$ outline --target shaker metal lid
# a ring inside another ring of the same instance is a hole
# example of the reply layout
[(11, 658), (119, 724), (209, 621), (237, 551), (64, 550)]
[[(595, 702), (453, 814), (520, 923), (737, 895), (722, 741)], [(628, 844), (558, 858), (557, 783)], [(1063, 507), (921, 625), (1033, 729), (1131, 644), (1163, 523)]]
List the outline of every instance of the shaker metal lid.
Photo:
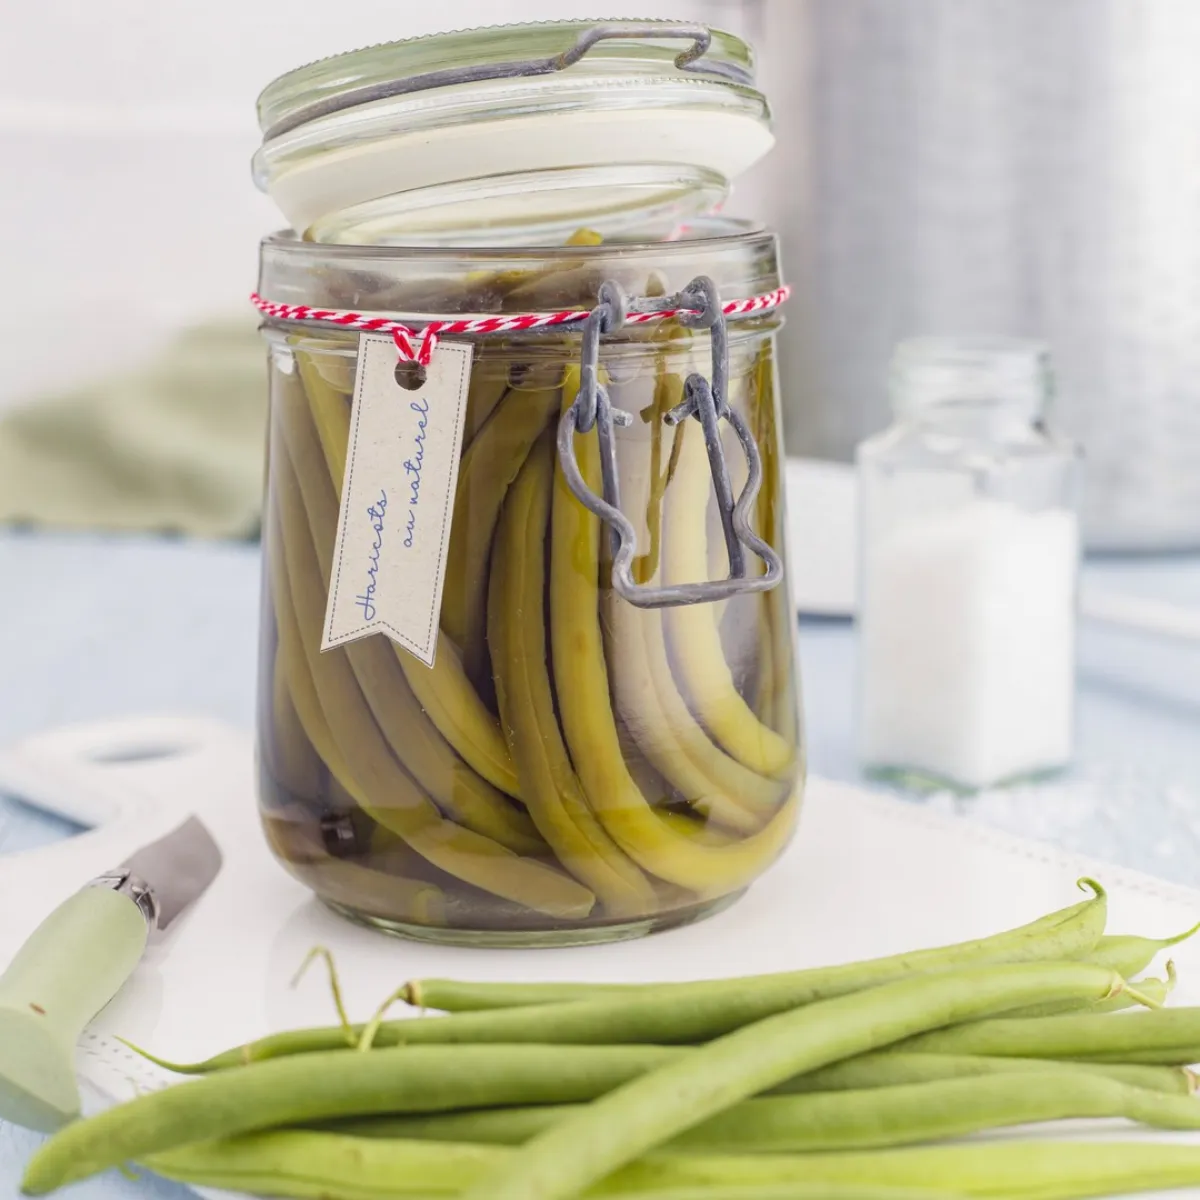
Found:
[(718, 206), (733, 179), (769, 150), (772, 143), (766, 99), (755, 88), (752, 52), (740, 39), (699, 25), (641, 20), (637, 22), (553, 22), (462, 31), (380, 45), (326, 59), (281, 76), (260, 95), (258, 109), (265, 140), (254, 160), (255, 177), (297, 229), (317, 241), (446, 241), (467, 236), (496, 243), (553, 241), (583, 222), (618, 234), (625, 225), (675, 221)]

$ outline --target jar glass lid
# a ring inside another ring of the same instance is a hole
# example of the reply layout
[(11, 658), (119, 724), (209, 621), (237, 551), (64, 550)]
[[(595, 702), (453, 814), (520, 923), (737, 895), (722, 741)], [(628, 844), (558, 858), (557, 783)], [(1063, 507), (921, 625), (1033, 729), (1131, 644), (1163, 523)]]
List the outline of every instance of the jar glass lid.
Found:
[(264, 141), (253, 162), (256, 182), (269, 193), (295, 228), (310, 240), (349, 243), (545, 245), (561, 242), (582, 224), (609, 239), (665, 237), (691, 216), (718, 208), (734, 179), (771, 148), (768, 104), (754, 85), (753, 54), (738, 38), (697, 25), (640, 21), (541, 23), (462, 31), (385, 44), (328, 58), (281, 76), (260, 95), (258, 110)]

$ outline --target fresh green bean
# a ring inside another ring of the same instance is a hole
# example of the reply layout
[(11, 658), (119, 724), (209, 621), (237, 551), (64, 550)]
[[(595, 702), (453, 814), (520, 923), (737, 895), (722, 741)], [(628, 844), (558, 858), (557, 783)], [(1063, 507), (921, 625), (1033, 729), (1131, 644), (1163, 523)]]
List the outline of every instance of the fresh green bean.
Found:
[(743, 1187), (733, 1184), (714, 1186), (657, 1189), (651, 1192), (632, 1193), (623, 1190), (620, 1194), (621, 1200), (963, 1200), (963, 1193), (907, 1187), (899, 1188), (866, 1184), (811, 1183), (797, 1181), (781, 1186)]
[[(602, 1183), (590, 1196), (616, 1196), (623, 1200), (867, 1200), (957, 1200), (962, 1197), (1007, 1197), (1011, 1200), (1064, 1200), (1183, 1187), (1200, 1183), (1200, 1147), (1168, 1144), (1075, 1142), (1035, 1140), (858, 1152), (760, 1156), (661, 1154), (632, 1164)], [(196, 1185), (257, 1191), (304, 1200), (377, 1200), (453, 1195), (471, 1183), (482, 1183), (513, 1156), (513, 1151), (498, 1147), (361, 1139), (301, 1131), (280, 1131), (191, 1146), (150, 1158), (145, 1165), (166, 1177)]]
[(1131, 935), (1107, 935), (1101, 938), (1092, 951), (1085, 956), (1086, 960), (1116, 970), (1124, 978), (1131, 979), (1149, 966), (1158, 953), (1186, 941), (1200, 930), (1200, 922), (1181, 933), (1167, 938), (1155, 939)]
[[(1200, 1103), (1193, 1098), (1148, 1091), (1082, 1072), (1054, 1069), (999, 1076), (985, 1080), (970, 1078), (851, 1091), (749, 1099), (687, 1130), (664, 1148), (751, 1153), (804, 1152), (895, 1146), (954, 1138), (985, 1130), (1073, 1118), (1123, 1118), (1157, 1129), (1200, 1130)], [(337, 1124), (336, 1131), (360, 1136), (399, 1137), (456, 1142), (520, 1145), (582, 1111), (579, 1105), (545, 1105), (362, 1119)]]
[(1027, 963), (943, 971), (899, 981), (777, 1014), (727, 1035), (602, 1096), (579, 1113), (532, 1139), (497, 1176), (465, 1193), (466, 1200), (559, 1200), (576, 1195), (624, 1164), (721, 1111), (792, 1076), (933, 1029), (1042, 1000), (1097, 1000), (1118, 993), (1125, 984), (1115, 973), (1093, 964), (1077, 963)]
[[(888, 981), (948, 966), (1065, 959), (1084, 954), (1101, 936), (1107, 912), (1104, 888), (1089, 879), (1079, 883), (1093, 891), (1092, 898), (1010, 931), (972, 942), (852, 964), (753, 977), (648, 986), (633, 985), (632, 990), (610, 993), (596, 984), (597, 998), (562, 1003), (504, 1007), (504, 1011), (473, 1011), (442, 1018), (382, 1022), (375, 1035), (374, 1045), (465, 1042), (611, 1043), (686, 1043), (716, 1037), (740, 1026), (816, 1000), (847, 994)], [(278, 1057), (343, 1048), (348, 1044), (344, 1028), (335, 1026), (277, 1033), (192, 1064), (174, 1063), (139, 1050), (154, 1063), (181, 1074), (202, 1074)], [(500, 989), (505, 996), (519, 995), (512, 988), (577, 985), (461, 985)], [(410, 1003), (422, 1003), (428, 982), (408, 985)], [(365, 1026), (354, 1026), (356, 1036)]]
[[(762, 1156), (661, 1154), (630, 1164), (602, 1183), (590, 1196), (618, 1196), (623, 1200), (806, 1200), (810, 1196), (839, 1200), (916, 1200), (916, 1196), (939, 1200), (970, 1196), (1008, 1197), (1014, 1200), (1064, 1200), (1183, 1187), (1200, 1183), (1200, 1146), (1030, 1140), (875, 1151)], [(145, 1165), (167, 1177), (198, 1185), (260, 1191), (307, 1200), (391, 1200), (395, 1197), (452, 1195), (473, 1184), (480, 1187), (521, 1153), (506, 1148), (397, 1140), (369, 1140), (300, 1131), (282, 1131), (187, 1147), (151, 1158)]]
[(1123, 1055), (1118, 1051), (1106, 1053), (1099, 1052), (1086, 1056), (1072, 1056), (1071, 1061), (1107, 1065), (1122, 1063), (1130, 1065), (1187, 1067), (1191, 1069), (1195, 1064), (1200, 1064), (1200, 1043), (1189, 1043), (1172, 1046), (1164, 1046), (1133, 1050)]
[[(1191, 1091), (1192, 1076), (1187, 1071), (1166, 1067), (1130, 1066), (1122, 1064), (1061, 1064), (1035, 1059), (961, 1057), (952, 1055), (891, 1053), (886, 1051), (860, 1056), (784, 1082), (774, 1093), (800, 1093), (885, 1087), (963, 1077), (1058, 1069), (1096, 1074), (1131, 1085), (1185, 1096)], [(637, 1074), (693, 1052), (691, 1047), (616, 1047), (617, 1058), (608, 1070), (592, 1076), (590, 1086), (577, 1073), (595, 1061), (595, 1048), (562, 1048), (556, 1052), (566, 1080), (563, 1093), (543, 1092), (541, 1099), (588, 1101)], [(464, 1059), (454, 1047), (422, 1049), (418, 1057), (401, 1060), (422, 1067), (421, 1059), (432, 1063), (432, 1068), (450, 1073), (464, 1065)], [(345, 1132), (362, 1132), (356, 1128), (345, 1127)]]
[[(693, 984), (547, 983), (528, 984), (484, 982), (480, 983), (441, 979), (411, 980), (402, 996), (410, 1005), (449, 1012), (462, 1012), (572, 1001), (604, 995), (626, 995), (643, 993), (652, 988), (693, 987)], [(1110, 967), (1126, 978), (1131, 979), (1150, 964), (1157, 954), (1192, 937), (1200, 928), (1199, 924), (1168, 938), (1155, 939), (1132, 935), (1104, 935), (1092, 951), (1082, 957), (1087, 961)], [(1139, 980), (1137, 986), (1152, 998), (1163, 1000), (1174, 980)], [(1105, 1011), (1114, 1011), (1136, 1003), (1129, 996), (1114, 998)], [(1054, 1015), (1035, 1005), (1026, 1016)], [(823, 996), (841, 994), (823, 990)]]
[[(325, 1133), (278, 1131), (188, 1146), (150, 1157), (144, 1164), (163, 1176), (190, 1184), (314, 1200), (393, 1200), (399, 1196), (436, 1196), (456, 1193), (464, 1186), (482, 1179), (512, 1152), (498, 1147), (360, 1139)], [(851, 1181), (845, 1183), (791, 1179), (786, 1184), (745, 1189), (732, 1180), (671, 1190), (670, 1180), (684, 1173), (666, 1160), (654, 1169), (656, 1189), (644, 1194), (644, 1200), (953, 1200), (959, 1193), (916, 1187), (891, 1187)], [(719, 1164), (711, 1173), (720, 1174), (725, 1164)]]
[(974, 1056), (930, 1053), (909, 1053), (885, 1049), (846, 1060), (786, 1081), (768, 1094), (793, 1094), (886, 1087), (945, 1080), (1044, 1070), (1048, 1068), (1094, 1073), (1127, 1085), (1173, 1095), (1190, 1095), (1195, 1089), (1195, 1078), (1187, 1068), (1109, 1063), (1060, 1062), (1052, 1059)]
[[(772, 1094), (792, 1094), (814, 1091), (861, 1089), (1045, 1068), (1056, 1060), (1010, 1056), (972, 1056), (947, 1053), (909, 1053), (887, 1049), (855, 1057), (788, 1080), (772, 1090)], [(1073, 1061), (1055, 1064), (1068, 1069), (1089, 1070), (1131, 1085), (1172, 1094), (1189, 1094), (1196, 1090), (1195, 1076), (1186, 1068), (1174, 1065), (1134, 1065), (1118, 1061), (1097, 1063)], [(647, 1046), (643, 1071), (669, 1060), (671, 1052), (677, 1056), (688, 1053), (692, 1047)], [(621, 1049), (631, 1063), (636, 1061), (636, 1046), (626, 1046)], [(560, 1052), (570, 1054), (573, 1048), (565, 1047)]]
[[(516, 983), (468, 982), (443, 979), (426, 979), (409, 982), (404, 997), (410, 1005), (449, 1012), (462, 1012), (573, 1001), (602, 995), (637, 994), (656, 987), (690, 987), (694, 984), (550, 983), (522, 984)], [(1089, 954), (1081, 956), (1087, 961), (1110, 967), (1126, 978), (1131, 978), (1149, 965), (1157, 954), (1192, 937), (1200, 928), (1198, 924), (1181, 933), (1167, 938), (1155, 939), (1132, 935), (1104, 935)], [(1150, 996), (1158, 995), (1156, 981), (1147, 981)], [(869, 960), (864, 966), (887, 960)], [(823, 991), (824, 996), (841, 993)], [(941, 949), (954, 950), (959, 946), (949, 946)], [(884, 981), (880, 978), (863, 985)], [(1036, 1012), (1029, 1015), (1050, 1015)]]
[[(876, 1151), (764, 1156), (660, 1154), (631, 1164), (600, 1184), (590, 1196), (619, 1196), (621, 1200), (806, 1200), (820, 1196), (833, 1200), (945, 1200), (969, 1196), (1008, 1197), (1012, 1200), (1063, 1200), (1182, 1187), (1200, 1183), (1200, 1146), (1030, 1140)], [(486, 1180), (515, 1156), (507, 1148), (393, 1140), (374, 1141), (298, 1130), (251, 1135), (226, 1142), (192, 1145), (151, 1158), (146, 1165), (167, 1177), (199, 1185), (263, 1191), (304, 1200), (391, 1200), (395, 1197), (453, 1195), (472, 1184), (486, 1185)]]
[[(409, 981), (401, 990), (399, 997), (411, 1006), (451, 1013), (463, 1013), (571, 1002), (619, 995), (628, 997), (644, 995), (653, 990), (694, 988), (701, 985), (729, 982), (724, 980), (706, 980), (695, 983), (638, 984), (514, 983), (476, 983), (437, 979)], [(1174, 979), (1145, 978), (1136, 980), (1135, 985), (1143, 997), (1156, 1004), (1164, 1004), (1174, 986)], [(1128, 993), (1088, 1007), (1090, 1012), (1115, 1012), (1143, 1003)], [(1031, 1016), (1055, 1015), (1064, 1010), (1045, 1005), (1033, 1005), (1027, 1011), (1012, 1015)], [(747, 977), (746, 983), (752, 984), (767, 977)], [(844, 993), (824, 992), (821, 999)]]
[(492, 1147), (364, 1139), (302, 1130), (281, 1130), (183, 1145), (173, 1149), (143, 1156), (141, 1162), (159, 1175), (193, 1185), (315, 1200), (392, 1200), (400, 1195), (429, 1196), (454, 1194), (465, 1185), (485, 1177), (495, 1166), (499, 1151)]
[(629, 1191), (676, 1188), (685, 1183), (701, 1186), (738, 1186), (777, 1185), (795, 1181), (925, 1187), (976, 1196), (1016, 1198), (1023, 1200), (1072, 1200), (1076, 1198), (1149, 1192), (1200, 1183), (1200, 1146), (1125, 1142), (1063, 1142), (1046, 1140), (1004, 1141), (986, 1143), (808, 1155), (714, 1156), (664, 1153), (630, 1165), (605, 1182), (603, 1193), (620, 1191), (624, 1200)]
[(916, 1188), (850, 1184), (811, 1183), (796, 1181), (783, 1186), (745, 1187), (731, 1185), (664, 1189), (640, 1193), (620, 1192), (621, 1200), (961, 1200), (962, 1193)]
[[(343, 1051), (281, 1059), (185, 1083), (145, 1095), (63, 1128), (32, 1156), (23, 1185), (30, 1194), (40, 1194), (121, 1163), (188, 1143), (280, 1126), (353, 1115), (588, 1100), (619, 1085), (652, 1067), (657, 1047), (586, 1046), (535, 1053), (528, 1046), (406, 1047), (361, 1054)], [(679, 1057), (679, 1050), (658, 1050), (659, 1063)]]
[(620, 1200), (965, 1200), (963, 1193), (923, 1188), (894, 1187), (863, 1184), (814, 1183), (795, 1181), (785, 1185), (745, 1187), (734, 1184), (658, 1189), (645, 1192), (620, 1192)]
[(1144, 978), (1131, 981), (1131, 990), (1105, 1001), (1089, 1005), (1084, 1009), (1065, 1009), (1061, 1006), (1052, 1004), (1040, 1004), (1031, 1006), (1027, 1009), (1007, 1014), (1010, 1017), (1020, 1017), (1024, 1018), (1057, 1015), (1068, 1012), (1108, 1013), (1121, 1011), (1136, 1006), (1160, 1007), (1165, 1004), (1176, 983), (1176, 972), (1173, 962), (1167, 962), (1167, 979)]
[(1085, 1013), (1026, 1019), (1005, 1017), (963, 1024), (959, 1028), (939, 1030), (908, 1040), (901, 1049), (924, 1052), (1054, 1058), (1089, 1061), (1184, 1065), (1200, 1060), (1200, 1007), (1178, 1007), (1108, 1016)]
[[(1085, 1011), (1092, 1013), (1106, 1013), (1117, 1012), (1140, 1005), (1155, 1008), (1162, 1008), (1166, 1004), (1177, 983), (1177, 973), (1173, 960), (1166, 963), (1166, 978), (1160, 979), (1151, 977), (1130, 980), (1130, 992), (1091, 1006)], [(1135, 1000), (1134, 995), (1135, 991), (1140, 1000)]]
[[(745, 988), (774, 987), (784, 980), (793, 988), (794, 1005), (844, 994), (918, 972), (948, 967), (1083, 957), (1104, 940), (1102, 934), (1107, 908), (1104, 890), (1094, 880), (1080, 880), (1078, 885), (1094, 891), (1093, 898), (1051, 913), (1025, 925), (985, 938), (842, 965), (747, 977), (734, 981), (723, 979), (651, 984), (594, 983), (478, 983), (441, 979), (410, 980), (401, 995), (411, 1006), (448, 1012), (467, 1012), (568, 1002), (612, 996), (637, 996), (659, 991), (690, 998), (708, 988), (719, 992), (734, 984)], [(1052, 947), (1047, 940), (1053, 936), (1056, 940)]]

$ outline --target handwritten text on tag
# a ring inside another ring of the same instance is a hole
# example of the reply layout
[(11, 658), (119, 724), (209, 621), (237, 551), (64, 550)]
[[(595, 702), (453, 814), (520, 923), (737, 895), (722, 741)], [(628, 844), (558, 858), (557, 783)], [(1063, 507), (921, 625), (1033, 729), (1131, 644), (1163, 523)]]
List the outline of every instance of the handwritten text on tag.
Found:
[(447, 549), (449, 540), (472, 355), (470, 343), (439, 342), (427, 367), (425, 380), (418, 390), (407, 390), (396, 381), (397, 350), (391, 335), (360, 334), (354, 405), (322, 646), (322, 651), (382, 631), (428, 666), (434, 663)]

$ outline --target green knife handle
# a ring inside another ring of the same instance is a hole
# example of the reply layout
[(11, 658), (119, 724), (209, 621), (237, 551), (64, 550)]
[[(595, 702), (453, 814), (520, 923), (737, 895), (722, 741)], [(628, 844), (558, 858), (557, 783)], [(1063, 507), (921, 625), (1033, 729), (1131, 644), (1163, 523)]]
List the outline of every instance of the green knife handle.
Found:
[(109, 1002), (134, 970), (144, 950), (148, 934), (147, 920), (133, 898), (108, 886), (88, 886), (70, 897), (38, 926), (0, 978), (0, 1115), (40, 1129), (56, 1114), (64, 1121), (77, 1113), (79, 1103), (73, 1068), (75, 1044), (86, 1025)]
[(0, 978), (0, 1008), (30, 1011), (73, 1047), (88, 1022), (109, 1002), (133, 971), (145, 949), (148, 931), (143, 913), (126, 893), (100, 886), (90, 886), (72, 895), (38, 926)]

